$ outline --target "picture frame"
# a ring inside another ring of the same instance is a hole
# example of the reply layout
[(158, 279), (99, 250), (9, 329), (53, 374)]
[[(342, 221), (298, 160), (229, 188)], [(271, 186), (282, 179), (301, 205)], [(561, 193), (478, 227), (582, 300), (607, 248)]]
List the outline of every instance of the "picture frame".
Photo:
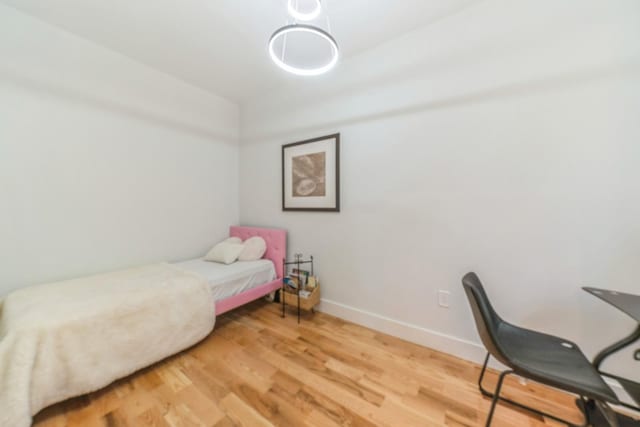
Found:
[(303, 211), (340, 212), (340, 134), (337, 133), (287, 144), (282, 146), (282, 211)]

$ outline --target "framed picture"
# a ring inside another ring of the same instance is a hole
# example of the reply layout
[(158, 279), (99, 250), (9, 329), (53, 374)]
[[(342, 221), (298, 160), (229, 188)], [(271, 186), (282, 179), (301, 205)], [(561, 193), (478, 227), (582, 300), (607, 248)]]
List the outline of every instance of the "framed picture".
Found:
[(339, 162), (339, 155), (340, 133), (288, 144), (282, 146), (282, 211), (321, 211), (340, 212), (339, 179), (340, 175)]

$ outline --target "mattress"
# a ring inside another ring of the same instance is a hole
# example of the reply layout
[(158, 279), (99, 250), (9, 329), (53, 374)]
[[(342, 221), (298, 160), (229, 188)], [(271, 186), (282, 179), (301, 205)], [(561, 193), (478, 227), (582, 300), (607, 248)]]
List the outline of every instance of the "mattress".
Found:
[(263, 259), (255, 261), (241, 261), (227, 265), (208, 261), (201, 258), (172, 264), (182, 269), (198, 275), (205, 279), (208, 283), (213, 297), (215, 301), (223, 300), (264, 284), (271, 282), (277, 278), (274, 263), (270, 260)]

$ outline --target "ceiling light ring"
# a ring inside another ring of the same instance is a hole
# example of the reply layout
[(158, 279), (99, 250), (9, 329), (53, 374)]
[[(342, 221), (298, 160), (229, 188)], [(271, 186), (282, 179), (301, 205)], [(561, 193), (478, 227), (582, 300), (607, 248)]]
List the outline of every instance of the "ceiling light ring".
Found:
[(321, 14), (322, 8), (321, 0), (313, 0), (316, 2), (316, 6), (313, 11), (306, 13), (300, 13), (297, 9), (293, 4), (294, 0), (288, 0), (288, 13), (294, 18), (300, 21), (310, 21), (315, 19)]
[[(327, 32), (315, 26), (304, 24), (290, 24), (280, 28), (273, 33), (269, 40), (269, 53), (274, 63), (284, 70), (293, 74), (304, 76), (315, 76), (323, 74), (329, 71), (337, 64), (339, 57), (339, 50), (338, 45), (334, 38)], [(294, 32), (305, 32), (314, 34), (322, 38), (328, 42), (332, 49), (332, 57), (328, 63), (322, 66), (314, 68), (302, 68), (291, 66), (277, 56), (274, 45), (277, 39), (289, 33)]]

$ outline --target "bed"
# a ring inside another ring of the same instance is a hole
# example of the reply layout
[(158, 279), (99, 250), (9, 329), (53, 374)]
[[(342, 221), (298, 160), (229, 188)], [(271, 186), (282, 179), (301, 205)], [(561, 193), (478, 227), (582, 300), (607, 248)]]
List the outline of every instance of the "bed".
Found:
[(244, 241), (250, 237), (258, 236), (263, 238), (267, 245), (267, 249), (262, 259), (257, 261), (239, 262), (228, 265), (209, 262), (201, 258), (175, 263), (175, 266), (204, 278), (209, 285), (215, 302), (215, 315), (220, 315), (254, 300), (278, 290), (282, 285), (283, 269), (283, 262), (286, 257), (286, 230), (280, 229), (237, 226), (231, 226), (229, 232), (229, 237), (238, 237)]
[(263, 260), (215, 267), (199, 259), (176, 264), (160, 263), (99, 275), (20, 289), (7, 296), (0, 304), (0, 426), (29, 427), (33, 415), (45, 407), (68, 398), (97, 390), (117, 380), (193, 345), (207, 336), (213, 329), (217, 316), (272, 292), (281, 287), (282, 261), (286, 252), (286, 231), (251, 227), (230, 227), (230, 236), (245, 238), (261, 235), (268, 244)]
[(266, 240), (267, 248), (263, 259), (272, 261), (275, 269), (276, 277), (274, 280), (254, 287), (245, 291), (216, 301), (215, 306), (216, 315), (220, 315), (254, 300), (278, 290), (282, 286), (283, 270), (283, 262), (286, 257), (287, 243), (287, 235), (286, 230), (281, 229), (250, 227), (236, 226), (232, 226), (229, 233), (230, 237), (239, 237), (244, 241), (250, 237), (259, 236)]

